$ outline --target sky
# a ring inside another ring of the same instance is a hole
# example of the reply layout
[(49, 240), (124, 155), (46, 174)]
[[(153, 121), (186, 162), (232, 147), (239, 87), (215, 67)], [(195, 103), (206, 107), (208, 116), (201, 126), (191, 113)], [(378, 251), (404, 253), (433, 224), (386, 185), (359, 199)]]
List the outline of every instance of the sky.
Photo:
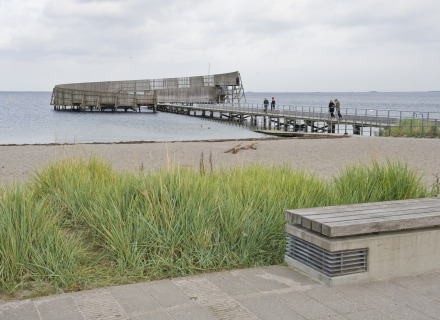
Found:
[(239, 71), (246, 91), (267, 92), (317, 92), (386, 91), (421, 91), (440, 90), (440, 0), (269, 0), (74, 0), (0, 0), (0, 91), (51, 91), (56, 84), (97, 81), (149, 79), (194, 76)]

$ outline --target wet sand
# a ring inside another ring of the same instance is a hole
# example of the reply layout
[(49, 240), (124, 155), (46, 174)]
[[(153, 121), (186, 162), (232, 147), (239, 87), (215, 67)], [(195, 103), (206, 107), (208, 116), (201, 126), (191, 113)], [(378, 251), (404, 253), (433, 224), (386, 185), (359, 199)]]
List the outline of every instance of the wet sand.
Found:
[[(95, 155), (110, 161), (115, 169), (122, 170), (136, 171), (140, 169), (147, 170), (155, 170), (159, 168), (166, 168), (173, 163), (182, 166), (199, 167), (202, 152), (206, 164), (211, 156), (215, 166), (245, 165), (256, 162), (271, 164), (288, 164), (296, 168), (304, 169), (319, 176), (326, 177), (337, 174), (340, 169), (346, 165), (364, 163), (368, 164), (374, 160), (381, 161), (388, 159), (406, 162), (408, 166), (422, 175), (425, 182), (431, 184), (436, 181), (436, 177), (440, 175), (440, 139), (393, 138), (379, 137), (366, 137), (351, 136), (342, 138), (301, 139), (297, 138), (252, 140), (237, 141), (235, 140), (219, 141), (175, 142), (157, 142), (106, 144), (48, 145), (14, 145), (0, 146), (0, 184), (24, 181), (41, 166), (51, 161), (68, 157), (88, 157)], [(244, 146), (257, 142), (256, 149), (240, 150), (237, 154), (224, 152), (240, 143)]]

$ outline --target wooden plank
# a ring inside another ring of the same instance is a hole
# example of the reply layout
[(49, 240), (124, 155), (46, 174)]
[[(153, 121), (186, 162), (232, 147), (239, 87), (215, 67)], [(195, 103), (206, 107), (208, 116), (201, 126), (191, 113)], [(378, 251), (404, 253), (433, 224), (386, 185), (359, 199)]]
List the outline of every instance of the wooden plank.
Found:
[(341, 221), (354, 221), (367, 218), (374, 217), (385, 217), (392, 216), (405, 215), (414, 213), (430, 211), (440, 211), (440, 205), (436, 206), (417, 206), (409, 208), (388, 208), (380, 210), (367, 210), (350, 215), (331, 214), (321, 215), (313, 218), (307, 217), (302, 220), (311, 220), (323, 223)]
[(348, 212), (355, 211), (372, 208), (400, 207), (401, 206), (405, 207), (414, 204), (418, 204), (422, 203), (427, 204), (440, 204), (440, 198), (425, 198), (423, 199), (417, 199), (401, 200), (381, 202), (367, 203), (336, 206), (321, 207), (302, 209), (288, 210), (296, 214), (300, 214), (301, 216), (305, 216), (323, 214), (334, 212)]
[(286, 210), (285, 213), (285, 219), (294, 224), (301, 224), (301, 217), (302, 216), (295, 214), (293, 210)]
[(440, 198), (426, 198), (422, 199), (415, 199), (391, 201), (384, 202), (368, 203), (349, 205), (339, 206), (323, 207), (302, 209), (288, 210), (289, 216), (285, 218), (296, 224), (301, 224), (302, 218), (316, 219), (318, 216), (328, 214), (339, 214), (337, 215), (349, 214), (356, 215), (358, 212), (368, 210), (373, 210), (391, 208), (397, 208), (404, 207), (409, 208), (412, 206), (433, 206), (440, 205)]
[(440, 202), (434, 203), (414, 203), (405, 205), (389, 206), (385, 206), (381, 207), (377, 206), (371, 207), (367, 207), (355, 210), (347, 211), (336, 211), (324, 213), (325, 212), (315, 215), (309, 215), (305, 218), (314, 219), (319, 219), (324, 218), (327, 216), (333, 216), (348, 217), (374, 213), (379, 212), (391, 212), (403, 210), (417, 209), (432, 208), (440, 207)]
[(322, 225), (322, 234), (331, 237), (336, 237), (371, 233), (378, 232), (402, 230), (407, 229), (411, 229), (440, 226), (440, 215), (438, 211), (429, 213), (410, 215), (403, 219), (400, 217), (390, 217), (386, 219), (382, 218), (376, 221), (373, 219), (364, 220), (357, 221), (357, 224), (346, 222), (344, 223), (340, 222), (326, 225)]
[[(440, 206), (435, 208), (416, 209), (405, 211), (394, 212), (394, 214), (383, 214), (379, 213), (368, 215), (361, 216), (357, 216), (356, 219), (351, 219), (329, 218), (325, 220), (312, 220), (311, 225), (311, 230), (316, 232), (323, 233), (322, 229), (323, 230), (328, 230), (325, 228), (330, 228), (334, 225), (343, 224), (347, 226), (355, 226), (360, 223), (364, 223), (368, 221), (379, 223), (382, 221), (386, 221), (392, 219), (401, 220), (403, 221), (414, 216), (420, 216), (424, 214), (429, 214), (440, 215)], [(427, 225), (423, 227), (430, 227), (430, 225)], [(347, 229), (346, 233), (350, 232)], [(389, 230), (381, 230), (384, 231), (391, 231)], [(371, 232), (377, 232), (376, 230)]]

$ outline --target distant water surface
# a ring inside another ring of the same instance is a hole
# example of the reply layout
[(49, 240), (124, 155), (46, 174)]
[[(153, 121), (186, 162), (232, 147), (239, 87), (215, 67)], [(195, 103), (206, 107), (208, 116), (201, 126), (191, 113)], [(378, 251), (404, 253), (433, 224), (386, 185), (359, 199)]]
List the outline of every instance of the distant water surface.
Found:
[[(0, 144), (25, 144), (115, 142), (142, 141), (171, 141), (258, 138), (268, 137), (242, 127), (194, 117), (160, 112), (154, 114), (150, 112), (141, 113), (125, 112), (112, 113), (108, 112), (55, 112), (50, 104), (51, 92), (0, 92)], [(338, 98), (344, 108), (415, 111), (436, 113), (440, 115), (440, 92), (390, 93), (374, 92), (362, 93), (276, 93), (247, 92), (246, 96), (247, 102), (261, 105), (265, 96), (269, 99), (274, 95), (278, 106), (319, 107), (326, 109), (330, 99)]]
[(240, 126), (205, 120), (194, 117), (161, 112), (154, 113), (150, 112), (137, 113), (133, 112), (66, 112), (54, 111), (52, 106), (50, 106), (51, 92), (0, 92), (0, 144), (30, 144), (63, 143), (121, 142), (138, 141), (178, 141), (250, 138), (264, 138), (268, 136), (248, 130)]
[(301, 93), (268, 93), (254, 92), (246, 94), (247, 102), (252, 103), (262, 103), (265, 97), (269, 99), (275, 97), (277, 105), (281, 105), (301, 107), (322, 107), (326, 109), (330, 100), (338, 99), (341, 103), (342, 108), (359, 109), (389, 110), (425, 112), (440, 112), (440, 91), (435, 91), (431, 92), (343, 92), (327, 93), (323, 92)]

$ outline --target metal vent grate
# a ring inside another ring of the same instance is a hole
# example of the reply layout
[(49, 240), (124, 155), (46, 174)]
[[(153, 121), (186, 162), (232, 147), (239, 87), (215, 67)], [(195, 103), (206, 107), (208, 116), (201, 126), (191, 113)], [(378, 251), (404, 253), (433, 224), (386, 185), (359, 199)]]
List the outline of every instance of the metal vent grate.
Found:
[(286, 255), (305, 264), (310, 267), (330, 277), (345, 275), (354, 273), (365, 272), (367, 269), (367, 249), (345, 250), (346, 251), (331, 252), (317, 246), (287, 233), (287, 242)]

